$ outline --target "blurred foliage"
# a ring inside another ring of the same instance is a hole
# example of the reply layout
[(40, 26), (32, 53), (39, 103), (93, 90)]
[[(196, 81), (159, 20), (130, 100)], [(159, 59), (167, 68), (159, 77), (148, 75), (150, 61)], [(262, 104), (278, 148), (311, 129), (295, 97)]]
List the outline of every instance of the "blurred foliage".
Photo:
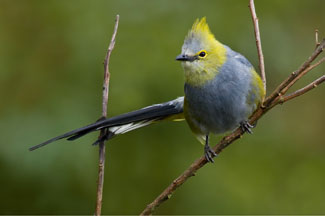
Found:
[[(101, 89), (103, 74), (103, 59), (113, 30), (115, 14), (120, 14), (120, 25), (117, 36), (117, 42), (111, 58), (111, 74), (109, 112), (111, 116), (152, 104), (170, 100), (183, 94), (183, 74), (180, 64), (173, 59), (179, 54), (184, 37), (196, 18), (206, 16), (212, 30), (218, 39), (244, 55), (257, 67), (257, 58), (252, 25), (248, 7), (248, 0), (206, 0), (114, 1), (110, 0), (86, 1), (41, 0), (21, 1), (0, 0), (0, 128), (1, 132), (0, 143), (0, 214), (92, 215), (95, 207), (98, 149), (89, 145), (96, 139), (96, 133), (74, 142), (60, 141), (34, 152), (27, 151), (29, 147), (66, 131), (85, 125), (98, 119), (101, 112)], [(325, 214), (325, 179), (324, 98), (325, 88), (321, 86), (307, 94), (274, 109), (260, 120), (253, 136), (247, 135), (226, 149), (213, 164), (207, 165), (176, 192), (170, 200), (157, 209), (156, 214), (194, 215), (217, 214), (283, 214)], [(132, 132), (117, 138), (108, 143), (103, 206), (103, 214), (138, 214), (177, 176), (204, 151), (184, 123), (163, 123)], [(294, 70), (310, 55), (314, 48), (314, 28), (320, 29), (320, 38), (325, 37), (325, 0), (272, 0), (258, 0), (255, 5), (260, 21), (261, 35), (265, 58), (269, 91)], [(309, 73), (295, 88), (301, 87), (323, 74), (325, 70), (324, 65)]]

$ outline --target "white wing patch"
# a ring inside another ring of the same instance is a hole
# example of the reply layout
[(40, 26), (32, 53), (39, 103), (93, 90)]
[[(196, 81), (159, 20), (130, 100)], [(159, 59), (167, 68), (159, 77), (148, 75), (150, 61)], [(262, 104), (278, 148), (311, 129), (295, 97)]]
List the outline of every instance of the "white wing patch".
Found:
[(144, 121), (137, 122), (135, 123), (131, 123), (119, 126), (110, 127), (109, 130), (110, 131), (116, 135), (121, 134), (123, 134), (130, 131), (143, 127), (149, 125), (155, 121), (156, 120), (149, 120), (151, 121), (146, 120)]

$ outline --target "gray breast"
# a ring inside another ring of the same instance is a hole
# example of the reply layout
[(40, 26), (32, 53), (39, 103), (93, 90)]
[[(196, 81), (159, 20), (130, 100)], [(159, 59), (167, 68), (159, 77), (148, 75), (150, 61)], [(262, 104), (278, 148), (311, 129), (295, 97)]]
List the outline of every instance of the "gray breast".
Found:
[(227, 61), (219, 70), (219, 72), (213, 80), (209, 81), (201, 87), (195, 87), (185, 84), (185, 98), (187, 106), (185, 115), (189, 122), (195, 125), (202, 133), (206, 134), (211, 132), (217, 134), (226, 132), (234, 129), (238, 126), (240, 122), (247, 120), (248, 116), (253, 112), (253, 108), (246, 103), (246, 97), (250, 89), (251, 79), (251, 65), (246, 58), (227, 47)]

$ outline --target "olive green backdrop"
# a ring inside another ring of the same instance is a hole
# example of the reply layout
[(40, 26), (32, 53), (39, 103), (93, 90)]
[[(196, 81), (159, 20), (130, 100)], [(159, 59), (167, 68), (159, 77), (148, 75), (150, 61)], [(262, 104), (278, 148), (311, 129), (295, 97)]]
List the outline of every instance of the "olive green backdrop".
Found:
[[(121, 14), (116, 46), (110, 62), (111, 75), (109, 104), (109, 117), (156, 103), (171, 100), (183, 94), (183, 72), (179, 62), (173, 60), (180, 52), (185, 35), (196, 18), (206, 16), (211, 29), (218, 39), (244, 55), (257, 67), (258, 63), (251, 19), (248, 7), (248, 0), (230, 0), (207, 1), (187, 0), (133, 1), (129, 0), (75, 1), (52, 0), (46, 1), (22, 1), (0, 0), (0, 214), (21, 214), (92, 215), (95, 207), (98, 153), (98, 148), (90, 145), (99, 134), (94, 133), (74, 142), (60, 141), (31, 153), (27, 148), (49, 138), (97, 120), (101, 113), (101, 92), (103, 73), (103, 61), (113, 29), (115, 14)], [(309, 93), (274, 109), (260, 120), (252, 135), (246, 135), (226, 149), (216, 160), (214, 164), (207, 165), (177, 190), (170, 200), (159, 207), (155, 213), (180, 215), (231, 214), (325, 214), (325, 114), (325, 89), (323, 85)], [(164, 123), (144, 128), (116, 138), (108, 143), (103, 204), (103, 215), (137, 215), (175, 178), (203, 153), (203, 148), (192, 135), (185, 122), (173, 123)], [(302, 64), (315, 48), (314, 29), (320, 29), (320, 38), (325, 37), (325, 0), (261, 0), (256, 2), (256, 9), (259, 17), (269, 91)], [(302, 87), (323, 74), (325, 70), (324, 65), (309, 73), (295, 88)], [(217, 143), (218, 137), (211, 141)]]

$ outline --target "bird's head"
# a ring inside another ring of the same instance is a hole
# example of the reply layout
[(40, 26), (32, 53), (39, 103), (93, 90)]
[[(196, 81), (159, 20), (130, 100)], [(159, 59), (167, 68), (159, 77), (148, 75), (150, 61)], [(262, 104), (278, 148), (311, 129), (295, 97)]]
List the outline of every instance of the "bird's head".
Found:
[(176, 57), (176, 60), (181, 61), (185, 72), (185, 78), (187, 83), (191, 84), (196, 86), (201, 85), (207, 81), (213, 79), (218, 72), (218, 70), (223, 64), (226, 60), (226, 50), (225, 46), (216, 40), (214, 36), (211, 32), (204, 16), (201, 20), (197, 19), (194, 23), (191, 29), (185, 39), (182, 48), (182, 53)]

